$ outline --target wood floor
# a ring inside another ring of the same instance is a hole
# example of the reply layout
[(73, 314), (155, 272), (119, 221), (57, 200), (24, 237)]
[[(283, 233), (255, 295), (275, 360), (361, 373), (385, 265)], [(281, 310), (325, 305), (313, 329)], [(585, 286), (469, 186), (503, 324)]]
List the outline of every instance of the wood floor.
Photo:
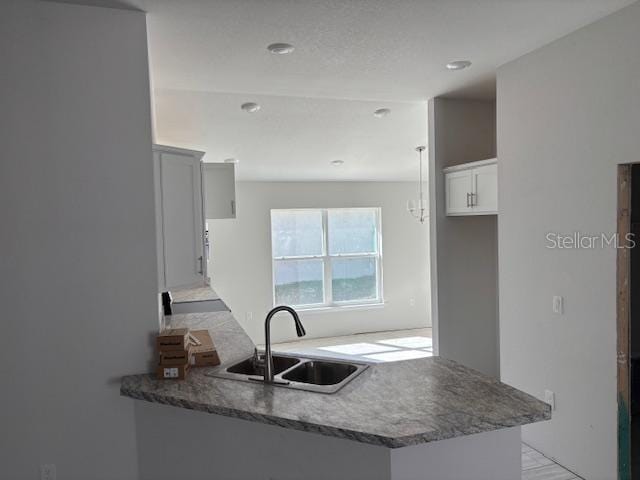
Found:
[[(433, 352), (430, 343), (432, 332), (430, 328), (403, 330), (314, 339), (304, 339), (292, 342), (274, 344), (273, 349), (277, 351), (318, 356), (328, 356), (354, 360), (380, 362), (406, 358), (418, 358), (422, 356), (430, 356)], [(522, 443), (522, 480), (577, 480), (581, 478), (527, 445)]]

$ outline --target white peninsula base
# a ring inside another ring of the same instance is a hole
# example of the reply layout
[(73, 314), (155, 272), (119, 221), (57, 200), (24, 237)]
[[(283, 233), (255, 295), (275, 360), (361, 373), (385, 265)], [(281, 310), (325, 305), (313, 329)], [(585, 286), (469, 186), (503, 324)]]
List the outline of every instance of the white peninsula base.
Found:
[(199, 480), (519, 480), (521, 475), (521, 427), (514, 427), (435, 442), (394, 449), (237, 419), (144, 402), (136, 402), (135, 408), (140, 480), (174, 480), (178, 478)]

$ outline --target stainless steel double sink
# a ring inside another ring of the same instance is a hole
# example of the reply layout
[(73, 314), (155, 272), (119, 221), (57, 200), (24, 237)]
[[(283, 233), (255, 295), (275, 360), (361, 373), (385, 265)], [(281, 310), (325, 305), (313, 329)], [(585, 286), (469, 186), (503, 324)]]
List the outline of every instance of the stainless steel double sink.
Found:
[[(273, 353), (273, 365), (274, 381), (270, 385), (287, 388), (322, 393), (335, 393), (359, 375), (368, 368), (367, 364), (342, 361), (340, 360), (306, 357), (277, 353)], [(256, 360), (255, 356), (250, 356), (241, 361), (221, 366), (206, 374), (209, 376), (256, 383), (263, 382), (264, 369)]]

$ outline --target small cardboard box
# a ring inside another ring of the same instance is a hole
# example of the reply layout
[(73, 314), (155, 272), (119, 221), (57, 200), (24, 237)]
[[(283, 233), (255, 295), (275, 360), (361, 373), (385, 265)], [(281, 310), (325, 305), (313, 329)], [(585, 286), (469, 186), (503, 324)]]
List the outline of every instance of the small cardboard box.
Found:
[(184, 365), (189, 363), (190, 352), (183, 350), (170, 350), (168, 351), (160, 352), (159, 356), (160, 358), (160, 366), (167, 366)]
[(189, 330), (186, 328), (179, 328), (175, 329), (166, 329), (157, 336), (157, 349), (159, 352), (176, 351), (188, 351), (189, 342)]
[(169, 366), (165, 366), (159, 365), (156, 372), (158, 379), (172, 379), (183, 380), (185, 379), (189, 369), (189, 365), (188, 363), (184, 365)]
[(197, 339), (200, 343), (200, 345), (194, 345), (190, 347), (191, 357), (190, 362), (193, 367), (208, 366), (215, 366), (220, 364), (220, 360), (208, 330), (197, 330), (191, 332), (191, 335)]

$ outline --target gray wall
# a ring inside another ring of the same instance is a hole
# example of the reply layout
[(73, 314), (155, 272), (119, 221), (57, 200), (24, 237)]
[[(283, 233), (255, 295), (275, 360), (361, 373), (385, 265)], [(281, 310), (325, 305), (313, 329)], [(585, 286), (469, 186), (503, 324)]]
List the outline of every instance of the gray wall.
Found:
[[(616, 164), (640, 161), (640, 2), (502, 67), (498, 73), (499, 222), (501, 369), (502, 380), (541, 398), (546, 388), (556, 392), (557, 409), (551, 421), (524, 428), (524, 439), (587, 479), (610, 480), (616, 479), (616, 252), (612, 247), (589, 250), (554, 250), (546, 248), (546, 232), (597, 234), (616, 232)], [(565, 315), (552, 314), (552, 295), (565, 296)]]
[(486, 216), (446, 217), (443, 167), (496, 157), (496, 111), (494, 102), (435, 98), (429, 102), (429, 161), (431, 230), (432, 318), (437, 334), (439, 355), (452, 359), (493, 376), (497, 376), (499, 369), (497, 286), (497, 221), (495, 215)]
[(58, 479), (128, 479), (137, 478), (137, 459), (133, 401), (119, 397), (119, 376), (145, 370), (152, 355), (148, 337), (157, 327), (154, 210), (149, 93), (145, 17), (141, 13), (54, 3), (10, 0), (0, 5), (0, 106), (0, 138), (3, 150), (0, 165), (0, 255), (3, 346), (0, 350), (0, 425), (0, 477), (14, 479), (39, 479), (39, 464), (57, 464)]

